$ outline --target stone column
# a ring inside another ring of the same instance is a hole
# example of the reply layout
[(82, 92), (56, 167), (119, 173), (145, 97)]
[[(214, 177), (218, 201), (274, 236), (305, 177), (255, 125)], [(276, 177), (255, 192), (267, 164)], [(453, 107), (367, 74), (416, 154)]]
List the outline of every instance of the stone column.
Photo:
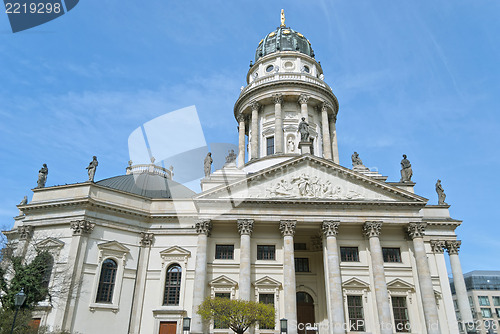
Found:
[(427, 255), (423, 238), (426, 225), (426, 223), (410, 223), (408, 226), (408, 234), (413, 241), (413, 246), (417, 268), (417, 272), (423, 306), (424, 316), (426, 324), (427, 334), (439, 334), (440, 330), (437, 306)]
[(322, 230), (326, 240), (326, 252), (324, 255), (327, 259), (328, 281), (325, 288), (330, 292), (326, 295), (329, 295), (329, 322), (330, 328), (328, 332), (336, 334), (342, 334), (346, 332), (343, 325), (345, 321), (344, 309), (342, 291), (342, 283), (340, 267), (340, 261), (336, 236), (337, 237), (339, 222), (337, 221), (324, 220), (322, 226)]
[(328, 108), (330, 108), (330, 105), (328, 103), (324, 102), (321, 107), (322, 121), (323, 153), (323, 157), (326, 159), (332, 159), (332, 153), (330, 137), (330, 131), (328, 115)]
[(245, 162), (245, 130), (246, 132), (245, 125), (245, 116), (241, 114), (238, 117), (239, 126), (238, 127), (239, 132), (238, 159), (238, 167), (241, 168), (244, 166)]
[(282, 108), (283, 98), (282, 94), (275, 94), (273, 97), (275, 105), (275, 133), (274, 140), (275, 150), (275, 154), (283, 153), (283, 142), (284, 144), (283, 135), (283, 127)]
[(250, 158), (253, 160), (258, 158), (258, 145), (259, 139), (258, 141), (259, 136), (258, 131), (258, 112), (260, 108), (260, 104), (256, 101), (253, 101), (251, 104), (252, 113), (251, 116), (251, 138), (250, 142), (251, 150)]
[(196, 223), (196, 230), (198, 234), (197, 250), (195, 268), (195, 274), (194, 281), (192, 318), (191, 329), (191, 333), (196, 334), (201, 334), (206, 333), (201, 317), (197, 312), (199, 307), (202, 303), (206, 296), (207, 276), (207, 251), (208, 237), (212, 228), (212, 224), (210, 220), (201, 220)]
[(332, 158), (335, 163), (339, 164), (339, 156), (337, 139), (336, 128), (336, 115), (334, 112), (334, 114), (330, 119), (330, 123), (329, 121), (330, 127), (331, 146), (332, 150)]
[(301, 117), (304, 117), (306, 122), (308, 122), (308, 105), (307, 105), (309, 98), (310, 97), (304, 94), (302, 94), (299, 96), (298, 103), (300, 104), (301, 110)]
[(283, 266), (284, 278), (284, 287), (283, 291), (284, 295), (285, 313), (285, 318), (288, 319), (288, 334), (297, 334), (297, 321), (296, 298), (296, 283), (295, 276), (294, 253), (294, 244), (293, 237), (295, 233), (296, 224), (296, 220), (282, 220), (280, 223), (280, 230), (283, 236), (284, 246), (284, 262)]
[(83, 267), (88, 240), (88, 237), (96, 225), (86, 220), (81, 220), (77, 221), (71, 222), (71, 228), (73, 231), (73, 235), (70, 247), (70, 251), (68, 257), (68, 266), (65, 272), (68, 276), (64, 277), (64, 282), (62, 286), (66, 289), (61, 295), (61, 305), (65, 305), (65, 307), (60, 309), (65, 313), (59, 314), (58, 319), (62, 319), (61, 328), (71, 333), (75, 309), (78, 299), (80, 291), (80, 284)]
[(153, 233), (146, 233), (142, 232), (139, 251), (139, 257), (137, 267), (136, 277), (134, 289), (134, 293), (130, 319), (129, 332), (131, 334), (136, 334), (140, 333), (142, 315), (145, 293), (146, 279), (150, 255), (151, 248), (154, 237)]
[(446, 331), (444, 327), (447, 325), (449, 329), (450, 333), (457, 333), (459, 332), (455, 309), (452, 301), (453, 299), (451, 291), (450, 284), (448, 277), (448, 273), (446, 268), (446, 264), (444, 254), (445, 241), (441, 240), (431, 240), (430, 243), (432, 252), (434, 253), (436, 264), (439, 275), (441, 290), (443, 297), (443, 301), (450, 301), (443, 303), (445, 308), (447, 320), (447, 324), (440, 323), (444, 326), (442, 329), (444, 333)]
[(450, 241), (446, 241), (446, 247), (449, 255), (453, 278), (458, 307), (461, 315), (462, 321), (465, 324), (473, 322), (473, 316), (470, 307), (468, 299), (467, 291), (462, 271), (460, 260), (458, 254), (461, 243), (461, 241), (457, 240)]
[(250, 301), (251, 297), (251, 265), (250, 261), (251, 255), (251, 234), (253, 229), (254, 219), (238, 219), (238, 228), (240, 235), (240, 262), (239, 285), (239, 298), (245, 300)]
[[(382, 226), (382, 222), (366, 222), (363, 227), (364, 234), (369, 238), (370, 256), (371, 256), (373, 277), (375, 290), (375, 293), (380, 331), (381, 334), (393, 334), (393, 326), (391, 318), (391, 311), (384, 269), (384, 263), (382, 249), (379, 238), (380, 233)], [(378, 332), (376, 329), (374, 332)]]

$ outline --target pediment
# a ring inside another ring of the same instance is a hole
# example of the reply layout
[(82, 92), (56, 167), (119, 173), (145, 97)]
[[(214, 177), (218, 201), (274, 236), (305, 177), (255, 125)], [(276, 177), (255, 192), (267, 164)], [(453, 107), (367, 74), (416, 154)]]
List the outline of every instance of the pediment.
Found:
[(212, 286), (229, 286), (233, 287), (237, 286), (237, 282), (228, 277), (224, 275), (222, 275), (218, 277), (209, 282), (209, 285)]
[(196, 199), (220, 199), (241, 201), (246, 200), (283, 200), (290, 199), (294, 200), (368, 202), (416, 203), (425, 204), (427, 199), (401, 189), (360, 173), (341, 166), (327, 160), (310, 155), (302, 155), (262, 170), (250, 175), (244, 179), (206, 191), (197, 196)]
[(265, 276), (254, 282), (254, 285), (260, 287), (274, 287), (272, 288), (280, 287), (281, 285), (281, 283), (274, 279), (268, 276)]
[(160, 252), (160, 256), (163, 258), (168, 257), (189, 257), (191, 254), (191, 252), (181, 247), (177, 246), (173, 246)]
[(102, 251), (108, 251), (120, 253), (127, 253), (131, 250), (125, 246), (117, 241), (109, 241), (111, 242), (102, 243), (98, 245), (98, 248)]
[(401, 279), (397, 278), (387, 284), (388, 289), (393, 290), (414, 290), (414, 286), (411, 284)]
[(39, 248), (45, 248), (43, 249), (52, 248), (61, 248), (63, 247), (65, 243), (62, 241), (55, 238), (49, 237), (37, 243), (36, 242), (36, 247)]
[(346, 289), (369, 289), (370, 285), (367, 283), (359, 279), (354, 277), (355, 278), (352, 278), (343, 283), (342, 282), (342, 287)]

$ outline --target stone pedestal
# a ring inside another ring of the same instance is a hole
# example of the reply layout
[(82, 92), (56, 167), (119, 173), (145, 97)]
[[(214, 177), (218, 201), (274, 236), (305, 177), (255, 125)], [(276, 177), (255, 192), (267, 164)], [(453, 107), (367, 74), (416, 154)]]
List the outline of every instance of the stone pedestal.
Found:
[(311, 154), (312, 150), (312, 142), (308, 142), (300, 141), (298, 145), (299, 148), (301, 152), (301, 154)]

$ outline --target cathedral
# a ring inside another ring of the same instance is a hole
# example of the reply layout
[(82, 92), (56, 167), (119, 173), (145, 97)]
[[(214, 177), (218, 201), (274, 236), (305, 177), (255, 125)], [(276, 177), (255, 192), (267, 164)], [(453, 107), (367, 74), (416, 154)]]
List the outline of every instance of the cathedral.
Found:
[[(209, 296), (254, 301), (275, 305), (275, 326), (252, 326), (248, 333), (339, 333), (358, 332), (387, 334), (400, 332), (430, 334), (456, 334), (472, 319), (458, 254), (460, 243), (454, 231), (462, 222), (452, 218), (442, 195), (437, 206), (415, 193), (410, 161), (405, 156), (401, 162), (400, 182), (388, 182), (387, 177), (364, 166), (360, 156), (355, 151), (350, 165), (340, 165), (336, 124), (339, 102), (327, 82), (309, 40), (301, 33), (286, 25), (283, 13), (281, 24), (258, 42), (254, 60), (246, 76), (246, 85), (236, 97), (234, 116), (238, 124), (238, 151), (230, 153), (223, 168), (212, 171), (211, 156), (198, 163), (205, 173), (198, 193), (174, 181), (172, 171), (155, 164), (128, 165), (123, 175), (93, 181), (97, 161), (89, 166), (89, 182), (45, 187), (43, 168), (31, 202), (21, 204), (12, 230), (4, 232), (16, 254), (30, 258), (37, 249), (47, 249), (52, 257), (49, 286), (54, 298), (39, 303), (33, 315), (41, 325), (85, 334), (114, 333), (147, 334), (200, 333), (234, 333), (222, 324), (202, 321), (196, 309)], [(445, 251), (449, 254), (460, 318), (456, 314), (446, 268)]]

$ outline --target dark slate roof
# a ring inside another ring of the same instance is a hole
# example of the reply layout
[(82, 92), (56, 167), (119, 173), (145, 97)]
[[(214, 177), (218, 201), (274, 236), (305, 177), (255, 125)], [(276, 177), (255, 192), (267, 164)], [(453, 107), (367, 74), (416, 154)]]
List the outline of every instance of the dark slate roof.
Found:
[(255, 56), (255, 62), (260, 58), (272, 53), (282, 51), (295, 51), (314, 57), (314, 52), (308, 40), (300, 33), (288, 27), (282, 26), (271, 32), (263, 39), (262, 39), (257, 48)]
[(96, 182), (96, 184), (106, 187), (146, 197), (151, 198), (190, 198), (197, 193), (182, 185), (157, 174), (146, 173), (132, 174), (113, 177)]
[[(500, 271), (492, 271), (476, 270), (467, 273), (463, 275), (467, 290), (500, 290)], [(453, 279), (450, 279), (450, 284), (453, 295), (455, 292), (455, 288), (453, 283)]]

